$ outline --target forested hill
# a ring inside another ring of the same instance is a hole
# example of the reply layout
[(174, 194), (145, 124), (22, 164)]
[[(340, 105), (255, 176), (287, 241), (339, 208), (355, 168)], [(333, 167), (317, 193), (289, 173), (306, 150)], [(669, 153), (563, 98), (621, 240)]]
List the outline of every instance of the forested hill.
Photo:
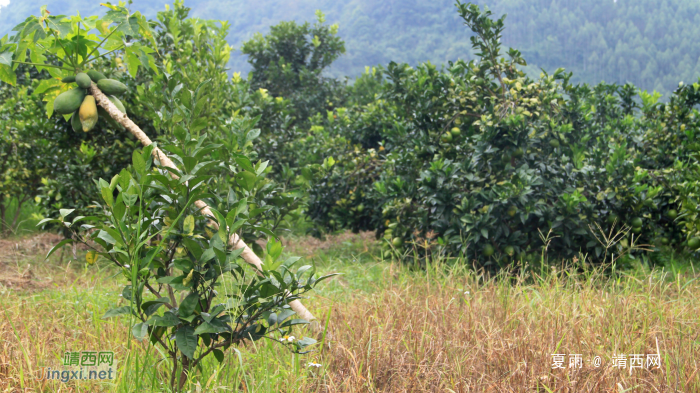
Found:
[[(504, 43), (521, 50), (534, 71), (539, 67), (550, 70), (562, 67), (574, 72), (575, 80), (595, 83), (602, 80), (621, 83), (630, 82), (644, 89), (667, 93), (674, 89), (679, 81), (692, 82), (700, 75), (700, 45), (697, 41), (700, 31), (700, 2), (688, 0), (482, 0), (476, 3), (489, 6), (496, 15), (507, 13)], [(256, 32), (266, 32), (268, 27), (282, 20), (314, 21), (314, 10), (319, 9), (326, 13), (328, 22), (340, 24), (339, 34), (346, 42), (347, 53), (333, 65), (332, 74), (355, 76), (368, 65), (385, 64), (390, 61), (415, 63), (425, 61), (441, 64), (448, 60), (471, 57), (467, 29), (460, 23), (452, 0), (297, 0), (293, 1), (259, 0), (254, 2), (241, 0), (189, 0), (184, 3), (193, 9), (192, 16), (228, 20), (231, 25), (230, 42), (237, 48)], [(22, 0), (0, 0), (0, 24), (0, 34), (8, 33), (11, 27), (29, 15), (38, 13), (38, 3)], [(99, 12), (99, 0), (44, 0), (53, 14), (74, 12), (79, 9), (84, 15)], [(165, 6), (164, 0), (138, 0), (133, 7), (152, 17)], [(243, 56), (234, 55), (231, 68), (246, 72), (249, 68)]]

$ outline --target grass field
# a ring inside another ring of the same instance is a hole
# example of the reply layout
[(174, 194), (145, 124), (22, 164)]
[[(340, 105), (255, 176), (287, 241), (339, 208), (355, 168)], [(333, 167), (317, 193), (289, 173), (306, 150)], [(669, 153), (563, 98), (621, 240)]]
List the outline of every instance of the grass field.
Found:
[[(314, 262), (322, 272), (343, 272), (304, 301), (321, 321), (322, 329), (317, 333), (298, 331), (298, 335), (315, 334), (320, 343), (313, 354), (295, 356), (269, 339), (228, 351), (221, 366), (213, 357), (191, 376), (187, 389), (193, 392), (526, 392), (700, 392), (699, 283), (693, 266), (650, 269), (643, 263), (616, 273), (583, 266), (569, 270), (549, 266), (547, 270), (525, 268), (491, 277), (460, 265), (434, 263), (420, 273), (377, 258), (377, 245), (369, 235), (343, 234), (324, 242), (305, 238), (289, 240), (288, 251)], [(44, 262), (46, 247), (57, 238), (46, 234), (20, 240), (3, 241), (0, 257), (0, 392), (100, 392), (167, 391), (169, 365), (155, 349), (132, 339), (126, 318), (101, 320), (102, 313), (124, 302), (119, 296), (121, 280), (109, 266), (85, 266), (80, 251), (75, 261), (69, 249)], [(114, 383), (42, 381), (35, 379), (43, 367), (61, 367), (64, 351), (113, 350), (119, 366)], [(659, 367), (647, 365), (647, 355), (659, 354)], [(552, 369), (555, 360), (561, 360), (563, 368)], [(627, 360), (623, 369), (619, 360), (620, 355)], [(309, 362), (321, 364), (319, 368), (307, 366)]]

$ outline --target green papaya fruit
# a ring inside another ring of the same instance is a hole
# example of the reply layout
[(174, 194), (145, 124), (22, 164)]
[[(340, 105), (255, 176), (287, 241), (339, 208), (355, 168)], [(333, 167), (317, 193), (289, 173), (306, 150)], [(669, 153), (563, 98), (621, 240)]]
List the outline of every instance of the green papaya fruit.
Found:
[(66, 83), (72, 83), (76, 81), (76, 76), (72, 75), (68, 75), (70, 76), (66, 76), (61, 79), (61, 82)]
[(70, 114), (79, 109), (85, 97), (85, 90), (81, 88), (75, 88), (59, 94), (54, 101), (54, 111), (59, 114), (63, 115)]
[(71, 118), (71, 123), (72, 129), (76, 132), (82, 131), (82, 123), (81, 123), (78, 110), (76, 110), (73, 114)]
[(100, 106), (98, 106), (98, 114), (100, 118), (105, 120), (111, 128), (116, 130), (118, 129), (122, 129), (123, 127), (113, 119), (105, 109)]
[(92, 82), (90, 77), (85, 73), (78, 73), (75, 77), (75, 81), (78, 85), (80, 87), (84, 89), (88, 89), (91, 85)]
[(85, 97), (83, 102), (80, 107), (79, 114), (80, 119), (82, 126), (83, 131), (87, 132), (94, 128), (97, 123), (98, 119), (98, 114), (95, 99), (91, 94)]
[(104, 93), (108, 95), (112, 95), (121, 94), (128, 90), (127, 86), (120, 82), (116, 80), (110, 79), (102, 79), (97, 82), (97, 87)]
[(126, 111), (124, 106), (122, 102), (116, 97), (112, 96), (108, 96), (108, 98), (122, 113), (126, 114)]
[(93, 82), (97, 83), (99, 80), (106, 79), (106, 76), (98, 71), (94, 70), (89, 70), (86, 72), (87, 74)]

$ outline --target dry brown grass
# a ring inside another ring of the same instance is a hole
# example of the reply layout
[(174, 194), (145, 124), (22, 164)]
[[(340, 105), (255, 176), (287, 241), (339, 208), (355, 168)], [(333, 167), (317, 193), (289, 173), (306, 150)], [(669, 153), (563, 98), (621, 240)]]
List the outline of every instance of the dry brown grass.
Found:
[[(607, 392), (700, 392), (698, 324), (700, 287), (686, 278), (671, 279), (670, 275), (661, 273), (643, 279), (627, 276), (616, 282), (598, 275), (587, 278), (579, 274), (568, 278), (569, 272), (554, 273), (536, 283), (510, 283), (497, 279), (484, 281), (484, 277), (463, 274), (434, 279), (426, 276), (396, 279), (395, 266), (386, 269), (386, 281), (382, 290), (370, 295), (353, 294), (350, 301), (335, 302), (329, 327), (332, 340), (324, 347), (329, 379), (316, 385), (317, 390), (337, 392)], [(662, 369), (630, 369), (629, 359), (626, 369), (612, 367), (610, 357), (616, 354), (656, 354), (658, 349), (661, 355)], [(568, 356), (563, 370), (552, 370), (553, 353), (583, 355), (582, 368), (568, 368)], [(602, 357), (602, 365), (596, 368), (590, 363), (596, 355)]]

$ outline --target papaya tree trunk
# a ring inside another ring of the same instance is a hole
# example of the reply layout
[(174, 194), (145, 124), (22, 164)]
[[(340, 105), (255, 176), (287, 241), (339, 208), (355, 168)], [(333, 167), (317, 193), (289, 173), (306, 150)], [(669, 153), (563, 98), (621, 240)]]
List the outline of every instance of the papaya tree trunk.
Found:
[[(150, 139), (134, 122), (130, 120), (126, 114), (121, 112), (93, 82), (89, 90), (99, 105), (104, 108), (111, 117), (139, 140), (143, 146), (148, 146), (153, 143)], [(241, 256), (247, 263), (255, 267), (257, 273), (261, 275), (262, 267), (262, 262), (260, 259), (237, 234), (232, 234), (229, 240), (229, 245), (236, 249), (243, 249)], [(315, 318), (303, 304), (298, 300), (294, 300), (288, 304), (292, 309), (301, 318), (310, 321)], [(156, 146), (152, 152), (152, 156), (164, 166), (170, 168), (177, 169), (176, 165)], [(200, 210), (201, 214), (211, 219), (214, 227), (218, 230), (218, 224), (214, 219), (215, 217), (205, 202), (198, 200), (194, 205)], [(174, 179), (178, 178), (175, 174), (169, 173)]]

